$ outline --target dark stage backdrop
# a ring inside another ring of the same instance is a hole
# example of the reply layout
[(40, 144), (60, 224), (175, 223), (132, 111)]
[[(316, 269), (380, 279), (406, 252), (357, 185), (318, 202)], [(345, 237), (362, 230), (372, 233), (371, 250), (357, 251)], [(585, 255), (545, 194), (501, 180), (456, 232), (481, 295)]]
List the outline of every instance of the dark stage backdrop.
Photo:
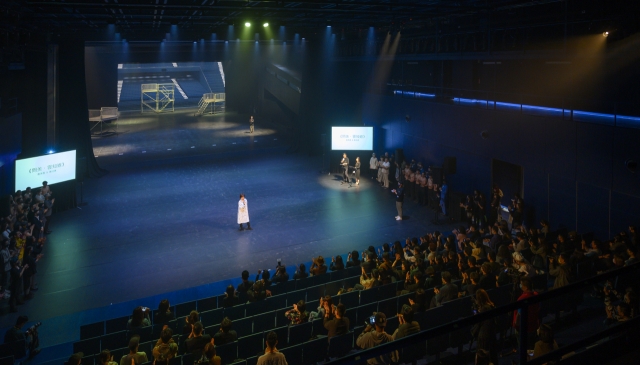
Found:
[[(77, 150), (78, 163), (84, 163), (86, 166), (79, 167), (77, 171), (86, 171), (86, 177), (99, 177), (105, 175), (107, 171), (100, 168), (94, 156), (88, 120), (88, 108), (85, 75), (85, 64), (84, 43), (76, 40), (69, 40), (59, 43), (59, 55), (58, 70), (59, 82), (58, 105), (58, 131), (57, 135), (58, 143), (58, 151)], [(57, 209), (62, 210), (76, 207), (76, 181), (70, 181), (51, 188), (55, 191)]]

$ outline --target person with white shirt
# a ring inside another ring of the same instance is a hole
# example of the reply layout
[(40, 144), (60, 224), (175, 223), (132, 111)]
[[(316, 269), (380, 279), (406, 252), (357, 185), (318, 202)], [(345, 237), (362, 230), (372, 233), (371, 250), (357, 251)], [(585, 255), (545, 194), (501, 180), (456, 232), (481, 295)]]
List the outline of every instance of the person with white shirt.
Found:
[(248, 202), (244, 194), (240, 194), (240, 199), (238, 203), (238, 217), (239, 231), (243, 231), (244, 229), (243, 224), (246, 223), (247, 225), (247, 230), (252, 230), (251, 226), (250, 225), (248, 209)]
[(374, 152), (370, 160), (370, 178), (373, 179), (376, 175), (377, 177), (378, 169), (378, 161), (375, 154)]
[(390, 164), (389, 160), (385, 157), (383, 162), (382, 165), (383, 170), (382, 175), (382, 180), (384, 188), (389, 188), (389, 176)]

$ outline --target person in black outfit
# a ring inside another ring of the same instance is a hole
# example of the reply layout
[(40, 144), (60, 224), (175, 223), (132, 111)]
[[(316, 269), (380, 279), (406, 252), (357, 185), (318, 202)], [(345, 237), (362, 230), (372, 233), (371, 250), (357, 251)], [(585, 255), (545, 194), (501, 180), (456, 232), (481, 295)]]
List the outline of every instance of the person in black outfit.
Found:
[[(491, 359), (494, 364), (498, 364), (498, 356), (496, 336), (496, 327), (494, 318), (490, 318), (473, 326), (471, 330), (473, 337), (477, 339), (477, 349), (488, 351)], [(478, 289), (476, 293), (476, 297), (477, 313), (485, 312), (494, 309), (495, 305), (491, 301), (486, 291), (482, 289)]]
[(349, 164), (349, 160), (346, 153), (343, 153), (343, 157), (340, 164), (343, 170), (343, 180), (342, 184), (347, 183), (349, 183), (348, 170)]
[(348, 254), (348, 257), (346, 265), (347, 268), (360, 266), (361, 264), (358, 252), (359, 251), (355, 250)]
[(170, 304), (167, 298), (160, 301), (157, 312), (155, 313), (153, 318), (154, 324), (165, 324), (174, 319), (174, 313), (170, 309)]
[(403, 183), (399, 181), (398, 185), (398, 189), (394, 189), (393, 188), (392, 193), (396, 194), (396, 206), (398, 213), (397, 217), (396, 215), (396, 220), (402, 220), (402, 209), (404, 197), (404, 192)]
[(202, 356), (202, 352), (206, 344), (212, 342), (211, 336), (207, 334), (203, 334), (203, 326), (201, 322), (196, 322), (193, 327), (193, 330), (189, 337), (186, 341), (186, 345), (187, 353), (194, 354), (194, 358), (198, 359)]
[(28, 316), (19, 316), (16, 321), (15, 326), (7, 330), (4, 337), (4, 342), (5, 344), (21, 340), (25, 340), (26, 351), (28, 351), (29, 355), (29, 359), (36, 355), (40, 352), (39, 345), (39, 341), (37, 329), (29, 330), (23, 333), (22, 328), (28, 321)]
[(238, 284), (237, 291), (242, 294), (246, 294), (252, 287), (254, 283), (253, 281), (248, 280), (249, 278), (249, 272), (245, 269), (242, 273), (242, 283)]
[(236, 341), (238, 337), (236, 331), (231, 329), (232, 325), (232, 321), (226, 316), (221, 323), (220, 331), (215, 334), (213, 338), (214, 338), (214, 342), (216, 346), (222, 345)]
[(356, 185), (359, 185), (361, 164), (359, 157), (356, 157), (356, 162), (354, 167), (355, 169), (355, 173)]
[(228, 285), (226, 289), (225, 296), (223, 299), (223, 308), (228, 308), (237, 305), (241, 303), (240, 299), (236, 294), (234, 287), (232, 285)]
[(348, 333), (350, 325), (348, 317), (344, 317), (346, 310), (344, 304), (340, 303), (333, 310), (333, 318), (328, 311), (325, 311), (323, 322), (325, 328), (328, 332), (328, 336), (329, 342), (332, 337)]
[(11, 263), (12, 267), (10, 271), (10, 281), (9, 288), (11, 295), (9, 300), (10, 308), (10, 312), (14, 313), (17, 312), (16, 304), (17, 305), (23, 304), (22, 300), (18, 300), (20, 293), (22, 278), (25, 270), (28, 269), (28, 266), (20, 267), (17, 256), (11, 257)]
[(276, 269), (276, 273), (274, 275), (271, 280), (272, 284), (276, 284), (286, 282), (289, 280), (289, 275), (286, 270), (285, 266), (279, 264)]
[(304, 264), (300, 264), (294, 275), (294, 280), (303, 279), (308, 277), (309, 275), (306, 271), (306, 267)]

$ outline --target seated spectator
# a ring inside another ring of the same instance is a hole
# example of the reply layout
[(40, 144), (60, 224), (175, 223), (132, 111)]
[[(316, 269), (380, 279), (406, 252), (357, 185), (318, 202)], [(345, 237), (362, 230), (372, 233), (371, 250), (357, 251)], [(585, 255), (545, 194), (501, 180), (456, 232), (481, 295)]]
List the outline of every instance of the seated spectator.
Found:
[(326, 273), (327, 271), (327, 267), (325, 264), (324, 258), (321, 256), (316, 257), (318, 258), (312, 258), (312, 264), (309, 270), (310, 274), (314, 276), (315, 276)]
[(152, 352), (154, 359), (155, 365), (165, 364), (168, 365), (169, 360), (170, 360), (176, 356), (178, 350), (178, 346), (173, 339), (173, 331), (169, 327), (165, 325), (161, 333), (160, 338), (155, 345)]
[(415, 293), (415, 299), (409, 298), (408, 300), (410, 305), (411, 305), (413, 312), (414, 313), (425, 311), (427, 309), (426, 304), (427, 306), (426, 300), (427, 298), (426, 293), (424, 289), (420, 288)]
[[(29, 320), (27, 316), (18, 316), (16, 323), (13, 327), (7, 330), (4, 337), (4, 342), (5, 344), (14, 342), (22, 340), (25, 340), (25, 349), (30, 359), (32, 358), (40, 352), (39, 345), (39, 338), (38, 334), (37, 329), (32, 330), (22, 331), (22, 328)], [(12, 292), (11, 295), (15, 295)]]
[(361, 264), (361, 266), (367, 274), (369, 274), (375, 269), (377, 265), (376, 260), (377, 257), (375, 253), (370, 251), (365, 251), (367, 252), (363, 252), (363, 261)]
[(401, 292), (401, 294), (415, 293), (419, 288), (424, 288), (424, 283), (422, 279), (422, 275), (420, 271), (416, 271), (413, 277), (408, 271), (405, 277), (404, 288)]
[(490, 265), (490, 273), (495, 273), (500, 269), (501, 265), (496, 260), (496, 253), (494, 252), (489, 252), (487, 255), (488, 264)]
[(325, 328), (328, 332), (328, 336), (329, 342), (332, 337), (348, 333), (350, 327), (349, 318), (344, 317), (346, 310), (345, 305), (341, 303), (333, 308), (333, 316), (331, 316), (326, 310), (323, 322)]
[(535, 359), (546, 354), (558, 349), (558, 345), (554, 339), (554, 334), (552, 328), (546, 324), (542, 324), (538, 329), (537, 334), (538, 332), (539, 340), (535, 344), (533, 352), (531, 359)]
[(293, 305), (293, 309), (288, 310), (285, 315), (290, 321), (290, 325), (295, 325), (307, 322), (309, 318), (309, 314), (306, 310), (306, 305), (304, 300), (300, 300), (298, 303)]
[(629, 266), (634, 264), (638, 262), (636, 255), (637, 249), (634, 247), (629, 246), (628, 248), (627, 246), (627, 254), (629, 258), (625, 261), (625, 266)]
[(247, 294), (250, 302), (255, 302), (263, 300), (268, 296), (270, 296), (270, 291), (267, 290), (265, 285), (265, 281), (263, 280), (259, 280), (261, 281), (256, 281), (253, 285), (251, 289)]
[(265, 289), (265, 290), (271, 286), (270, 273), (268, 270), (258, 270), (258, 273), (255, 280), (257, 282), (261, 280)]
[(382, 254), (382, 261), (378, 268), (379, 273), (381, 278), (381, 285), (390, 284), (395, 273), (394, 274), (392, 263), (390, 259), (390, 255), (387, 251)]
[(332, 318), (334, 311), (335, 306), (333, 304), (331, 295), (326, 295), (320, 298), (319, 302), (319, 306), (317, 308), (317, 312), (310, 312), (309, 317), (309, 322), (317, 318), (324, 318), (328, 312), (331, 318)]
[(272, 331), (267, 335), (266, 344), (265, 354), (259, 357), (256, 365), (287, 365), (287, 362), (285, 356), (277, 350), (278, 338), (276, 333)]
[(142, 351), (142, 352), (137, 351), (139, 347), (140, 337), (138, 336), (134, 336), (130, 339), (128, 347), (129, 349), (129, 354), (123, 356), (120, 361), (120, 365), (142, 364), (148, 362), (148, 358), (146, 353)]
[[(481, 322), (474, 325), (471, 331), (473, 336), (477, 341), (477, 349), (485, 350), (489, 352), (493, 363), (498, 365), (498, 351), (496, 337), (496, 327), (494, 318), (489, 319)], [(482, 313), (494, 309), (495, 306), (489, 297), (487, 292), (481, 288), (476, 293), (475, 302), (477, 309), (477, 313)]]
[[(377, 285), (377, 279), (373, 272), (371, 273), (367, 273), (365, 272), (365, 268), (363, 265), (361, 268), (362, 274), (361, 272), (360, 280), (359, 284), (354, 285), (354, 289), (357, 290), (366, 290), (371, 288)], [(408, 276), (409, 272), (407, 272)], [(376, 272), (377, 274), (377, 269)]]
[(99, 364), (102, 365), (117, 365), (117, 363), (113, 360), (113, 356), (109, 350), (105, 349), (106, 350), (102, 350), (99, 356)]
[(150, 310), (146, 307), (139, 306), (133, 310), (132, 317), (128, 321), (126, 326), (127, 330), (133, 330), (144, 327), (150, 326), (151, 324), (149, 317)]
[(330, 265), (330, 270), (332, 271), (341, 270), (345, 268), (342, 256), (339, 255), (335, 257), (332, 257), (332, 261)]
[[(535, 335), (535, 331), (540, 325), (540, 303), (528, 306), (528, 316), (527, 320), (528, 336), (529, 343), (527, 343), (527, 348), (530, 348)], [(538, 294), (534, 291), (533, 291), (531, 279), (524, 277), (520, 278), (520, 289), (522, 290), (522, 294), (518, 297), (517, 301), (525, 300)], [(521, 315), (521, 311), (514, 311), (512, 322), (512, 326), (516, 333), (517, 334), (520, 328)], [(517, 342), (519, 342), (521, 336), (516, 335)]]
[(157, 312), (154, 315), (154, 324), (164, 324), (174, 319), (174, 313), (170, 309), (170, 304), (167, 298), (160, 301)]
[(463, 296), (468, 295), (474, 297), (477, 290), (480, 289), (478, 282), (479, 280), (479, 274), (476, 272), (470, 272), (472, 273), (468, 275), (469, 279), (469, 284), (463, 287), (464, 293), (459, 293), (459, 296)]
[(521, 232), (518, 232), (514, 238), (513, 240), (514, 246), (514, 251), (516, 252), (520, 252), (525, 250), (530, 247), (528, 242), (527, 242), (525, 234)]
[[(384, 331), (387, 323), (385, 314), (381, 312), (377, 312), (374, 317), (374, 324), (367, 325), (363, 331), (358, 337), (355, 344), (362, 349), (368, 349), (388, 342), (393, 341), (393, 337)], [(389, 353), (372, 358), (367, 360), (367, 364), (372, 365), (385, 364), (394, 364), (398, 362), (399, 358), (397, 350), (394, 350)]]
[(425, 271), (426, 277), (424, 281), (424, 288), (426, 289), (430, 289), (434, 287), (438, 284), (438, 279), (436, 276), (436, 271), (433, 266), (429, 266)]
[(225, 292), (225, 296), (223, 299), (223, 305), (222, 303), (223, 308), (228, 308), (241, 303), (241, 302), (240, 298), (236, 295), (236, 291), (232, 285), (228, 285)]
[(83, 356), (85, 355), (81, 352), (79, 352), (77, 353), (72, 354), (65, 364), (69, 365), (81, 365)]
[(395, 340), (420, 332), (420, 327), (419, 323), (413, 320), (414, 312), (410, 305), (403, 305), (401, 311), (398, 315), (399, 325), (391, 337)]
[(549, 275), (555, 277), (554, 284), (552, 289), (556, 289), (567, 285), (570, 283), (571, 273), (571, 269), (568, 263), (568, 255), (565, 253), (563, 253), (558, 256), (557, 260), (553, 257), (549, 257)]
[(456, 299), (458, 296), (458, 288), (455, 284), (451, 283), (451, 274), (446, 271), (441, 274), (441, 278), (443, 285), (439, 288), (434, 288), (435, 295), (433, 299), (431, 304), (431, 308), (439, 306), (448, 301)]
[(627, 321), (631, 319), (631, 308), (628, 303), (621, 302), (616, 306), (615, 310), (611, 310), (609, 306), (606, 307), (607, 317), (604, 324), (611, 325), (618, 324)]
[(360, 266), (361, 264), (358, 253), (358, 251), (351, 251), (353, 252), (349, 253), (348, 258), (346, 265), (347, 268), (356, 266)]
[(488, 290), (496, 288), (496, 278), (492, 271), (491, 263), (486, 262), (480, 266), (481, 271), (481, 272), (480, 278), (478, 282), (478, 287), (483, 289)]
[(520, 273), (525, 276), (530, 278), (534, 277), (537, 273), (536, 269), (529, 263), (524, 259), (523, 255), (519, 252), (514, 252), (513, 255), (514, 262), (514, 266), (518, 271)]
[(272, 278), (271, 280), (273, 284), (276, 284), (286, 282), (289, 280), (289, 275), (286, 270), (286, 267), (282, 265), (279, 265), (276, 270), (276, 272)]
[(241, 275), (242, 281), (238, 286), (237, 291), (242, 294), (245, 294), (250, 290), (254, 283), (253, 282), (249, 280), (249, 272), (246, 270), (244, 270)]
[(201, 322), (196, 322), (193, 327), (193, 330), (186, 341), (186, 352), (193, 354), (195, 358), (201, 358), (204, 348), (207, 343), (213, 342), (211, 336), (207, 334), (203, 334), (204, 327)]
[(228, 343), (235, 342), (238, 337), (236, 331), (231, 329), (232, 327), (232, 321), (226, 316), (222, 321), (220, 329), (214, 336), (214, 341), (217, 346), (223, 345)]
[(208, 343), (205, 347), (204, 351), (203, 356), (200, 363), (202, 364), (202, 360), (206, 359), (207, 360), (206, 364), (211, 365), (221, 365), (222, 361), (220, 357), (218, 356), (217, 356), (215, 347), (212, 343)]
[(303, 263), (301, 264), (300, 264), (294, 275), (294, 280), (303, 279), (308, 277), (309, 275), (306, 271), (306, 267)]
[(192, 310), (194, 311), (191, 311), (189, 316), (185, 318), (185, 325), (184, 325), (182, 333), (183, 337), (186, 337), (190, 335), (193, 331), (193, 327), (195, 323), (199, 322), (199, 314), (196, 310)]

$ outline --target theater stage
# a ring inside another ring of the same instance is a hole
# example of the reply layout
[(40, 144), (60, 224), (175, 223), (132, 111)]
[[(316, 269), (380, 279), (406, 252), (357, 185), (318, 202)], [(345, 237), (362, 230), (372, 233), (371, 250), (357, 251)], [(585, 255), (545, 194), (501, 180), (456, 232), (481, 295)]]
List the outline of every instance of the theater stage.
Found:
[[(38, 279), (40, 290), (19, 310), (35, 320), (64, 316), (73, 324), (101, 320), (100, 315), (113, 312), (95, 311), (89, 316), (78, 312), (127, 302), (125, 315), (138, 303), (156, 306), (155, 301), (141, 299), (238, 277), (245, 268), (255, 275), (258, 269), (274, 268), (279, 257), (286, 266), (310, 261), (313, 256), (345, 254), (351, 251), (424, 234), (436, 230), (451, 231), (450, 225), (436, 227), (429, 223), (434, 213), (410, 201), (405, 203), (405, 221), (396, 221), (395, 198), (376, 183), (363, 176), (360, 187), (341, 185), (339, 176), (320, 173), (321, 159), (301, 154), (288, 154), (286, 136), (274, 125), (265, 125), (257, 118), (255, 135), (248, 134), (247, 116), (228, 113), (223, 116), (194, 118), (189, 112), (162, 115), (124, 115), (117, 136), (94, 139), (94, 151), (101, 166), (109, 171), (109, 175), (84, 182), (84, 207), (56, 214), (43, 259), (39, 262)], [(246, 193), (253, 231), (239, 232), (236, 222), (239, 193)], [(15, 323), (15, 314), (0, 316), (3, 329)], [(55, 333), (57, 342), (65, 339), (64, 333)], [(220, 294), (201, 290), (199, 296)]]

